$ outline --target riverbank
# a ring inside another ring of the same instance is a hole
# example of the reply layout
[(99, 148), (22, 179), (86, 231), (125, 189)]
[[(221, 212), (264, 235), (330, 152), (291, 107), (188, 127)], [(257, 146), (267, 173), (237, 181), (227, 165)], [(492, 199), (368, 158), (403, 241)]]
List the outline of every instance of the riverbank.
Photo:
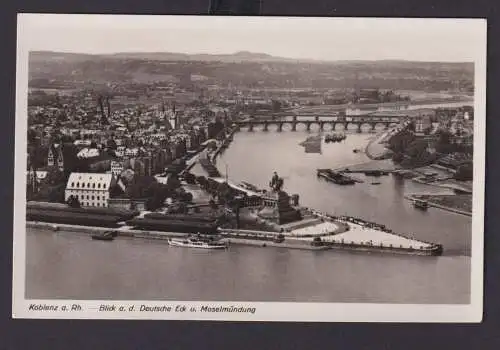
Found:
[[(365, 104), (355, 104), (354, 107), (360, 106), (366, 108), (376, 108), (407, 107), (396, 111), (398, 112), (422, 109), (432, 107), (437, 108), (448, 105), (473, 105), (473, 98), (462, 96), (455, 96), (457, 97), (441, 98), (428, 98), (405, 101), (385, 102)], [(349, 104), (340, 104), (338, 105), (305, 106), (290, 109), (290, 113), (313, 113), (343, 110), (354, 105)]]
[[(221, 232), (223, 240), (231, 244), (258, 247), (264, 248), (267, 247), (276, 247), (292, 249), (311, 250), (324, 250), (329, 248), (326, 246), (317, 246), (311, 245), (312, 239), (308, 240), (289, 239), (285, 242), (278, 243), (274, 241), (279, 233), (267, 232), (261, 232), (259, 237), (249, 238), (245, 236), (249, 235), (244, 231), (237, 233), (237, 230), (225, 230)], [(26, 227), (49, 232), (64, 232), (85, 234), (90, 237), (95, 234), (100, 234), (111, 230), (108, 228), (49, 223), (39, 222), (31, 222), (27, 221)], [(190, 234), (158, 231), (150, 231), (136, 230), (128, 228), (121, 228), (112, 231), (117, 233), (117, 238), (133, 238), (138, 239), (168, 241), (171, 238), (186, 238)]]
[[(349, 223), (347, 230), (341, 229), (337, 232), (314, 232), (310, 234), (303, 232), (299, 233), (294, 231), (284, 233), (261, 231), (255, 231), (231, 229), (220, 229), (219, 234), (223, 240), (232, 244), (260, 247), (264, 248), (268, 246), (292, 249), (314, 250), (339, 249), (358, 251), (376, 251), (394, 253), (404, 253), (414, 255), (441, 255), (442, 249), (439, 245), (407, 238), (397, 234), (377, 230), (358, 224)], [(150, 240), (161, 240), (166, 241), (171, 238), (186, 238), (191, 234), (183, 233), (142, 230), (137, 230), (127, 226), (112, 230), (116, 234), (116, 238), (136, 238)], [(68, 232), (81, 233), (90, 236), (103, 233), (111, 230), (107, 228), (38, 222), (28, 222), (25, 227), (51, 232)]]
[(217, 157), (224, 149), (228, 148), (233, 139), (234, 134), (238, 131), (238, 127), (233, 127), (228, 130), (224, 130), (220, 133), (224, 133), (224, 137), (219, 146), (213, 152), (209, 153), (207, 158), (209, 159), (211, 163), (215, 163)]
[(383, 160), (373, 160), (365, 162), (354, 164), (339, 168), (333, 170), (335, 171), (347, 173), (361, 173), (373, 171), (392, 172), (399, 169), (398, 167), (393, 164), (392, 160), (387, 159)]
[(455, 213), (468, 216), (472, 216), (472, 195), (466, 195), (468, 194), (460, 195), (456, 194), (452, 195), (443, 195), (421, 194), (413, 194), (409, 195), (405, 195), (405, 198), (411, 201), (418, 199), (427, 201), (429, 206)]
[(372, 160), (381, 160), (386, 158), (391, 151), (386, 148), (384, 143), (391, 133), (391, 130), (387, 130), (374, 136), (367, 144), (364, 151), (368, 158)]
[(420, 177), (416, 177), (412, 178), (412, 180), (418, 183), (424, 184), (446, 189), (453, 190), (457, 190), (457, 191), (472, 195), (472, 188), (471, 188), (466, 184), (455, 183), (454, 184), (453, 179), (448, 179), (441, 181), (426, 181), (424, 180)]

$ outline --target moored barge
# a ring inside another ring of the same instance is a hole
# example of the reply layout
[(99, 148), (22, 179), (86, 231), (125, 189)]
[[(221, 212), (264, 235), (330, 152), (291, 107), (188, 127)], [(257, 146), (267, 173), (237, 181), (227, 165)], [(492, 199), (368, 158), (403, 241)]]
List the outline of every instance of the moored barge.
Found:
[(339, 172), (336, 172), (330, 169), (317, 169), (317, 176), (325, 179), (336, 184), (343, 185), (352, 185), (356, 183), (357, 182), (353, 179)]

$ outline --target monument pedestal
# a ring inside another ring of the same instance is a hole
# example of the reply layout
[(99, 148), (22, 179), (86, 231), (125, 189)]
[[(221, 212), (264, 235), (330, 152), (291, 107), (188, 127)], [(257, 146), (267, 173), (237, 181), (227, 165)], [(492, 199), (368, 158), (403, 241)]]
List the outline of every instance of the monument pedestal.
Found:
[(269, 208), (262, 210), (258, 215), (264, 219), (271, 220), (279, 225), (283, 225), (292, 222), (298, 221), (302, 219), (300, 211), (293, 208), (290, 203), (290, 197), (287, 193), (283, 191), (278, 191), (280, 192), (274, 193), (276, 200), (277, 205), (273, 208)]

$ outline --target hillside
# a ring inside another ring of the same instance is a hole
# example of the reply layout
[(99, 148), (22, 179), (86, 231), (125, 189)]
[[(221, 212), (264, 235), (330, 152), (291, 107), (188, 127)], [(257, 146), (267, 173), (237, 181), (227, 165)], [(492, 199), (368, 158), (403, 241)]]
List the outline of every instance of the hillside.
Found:
[(46, 52), (37, 51), (30, 54), (30, 86), (35, 86), (40, 82), (46, 82), (52, 80), (70, 82), (86, 81), (97, 82), (131, 82), (146, 83), (166, 81), (172, 81), (172, 77), (184, 77), (190, 74), (198, 76), (206, 84), (228, 84), (252, 87), (277, 87), (281, 88), (302, 87), (333, 88), (351, 88), (357, 86), (393, 89), (444, 90), (461, 86), (473, 86), (473, 63), (414, 62), (406, 61), (341, 61), (335, 62), (303, 61), (244, 51), (226, 55), (169, 53), (170, 52), (142, 53), (120, 53), (105, 55), (92, 55), (86, 54)]

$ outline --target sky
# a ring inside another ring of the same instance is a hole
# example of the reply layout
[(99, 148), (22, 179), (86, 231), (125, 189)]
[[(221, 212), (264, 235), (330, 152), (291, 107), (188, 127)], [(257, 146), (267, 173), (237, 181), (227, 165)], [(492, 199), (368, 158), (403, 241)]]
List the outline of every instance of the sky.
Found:
[(18, 19), (18, 39), (31, 50), (40, 50), (100, 54), (124, 52), (166, 52), (228, 54), (240, 51), (247, 51), (289, 58), (327, 60), (367, 60), (400, 59), (406, 60), (459, 62), (476, 60), (479, 52), (486, 50), (486, 22), (482, 20), (466, 19), (419, 19), (317, 18), (182, 16), (63, 15), (21, 14)]

